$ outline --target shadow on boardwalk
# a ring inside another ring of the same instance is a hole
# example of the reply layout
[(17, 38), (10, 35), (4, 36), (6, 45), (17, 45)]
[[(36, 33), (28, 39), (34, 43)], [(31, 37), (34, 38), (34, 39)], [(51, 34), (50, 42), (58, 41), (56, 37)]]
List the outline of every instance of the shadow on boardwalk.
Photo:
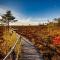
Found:
[(43, 60), (43, 57), (41, 56), (36, 48), (30, 41), (23, 37), (21, 40), (22, 46), (21, 58), (18, 60)]

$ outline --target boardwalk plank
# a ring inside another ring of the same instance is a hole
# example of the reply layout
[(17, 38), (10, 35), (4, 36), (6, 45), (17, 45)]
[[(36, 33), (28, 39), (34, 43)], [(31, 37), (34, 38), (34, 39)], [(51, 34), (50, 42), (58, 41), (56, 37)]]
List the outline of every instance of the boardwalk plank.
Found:
[(22, 39), (21, 41), (22, 45), (22, 54), (21, 52), (22, 55), (20, 59), (18, 60), (43, 60), (42, 56), (38, 53), (35, 47), (30, 41), (26, 39)]

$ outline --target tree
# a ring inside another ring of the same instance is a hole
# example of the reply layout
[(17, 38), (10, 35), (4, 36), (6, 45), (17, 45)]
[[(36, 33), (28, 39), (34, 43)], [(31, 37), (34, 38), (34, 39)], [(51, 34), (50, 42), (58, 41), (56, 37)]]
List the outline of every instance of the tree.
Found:
[(7, 24), (8, 28), (9, 31), (9, 22), (13, 21), (14, 22), (18, 21), (13, 19), (15, 19), (14, 15), (13, 17), (11, 11), (7, 11), (5, 15), (4, 13), (1, 17), (3, 18), (0, 20)]

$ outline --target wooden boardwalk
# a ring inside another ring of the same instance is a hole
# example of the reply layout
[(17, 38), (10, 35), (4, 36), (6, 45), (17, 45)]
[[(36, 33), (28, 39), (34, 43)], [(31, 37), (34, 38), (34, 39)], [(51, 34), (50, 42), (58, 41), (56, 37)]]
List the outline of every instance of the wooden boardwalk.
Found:
[(21, 41), (22, 45), (22, 49), (21, 56), (19, 60), (43, 60), (42, 56), (38, 53), (38, 51), (35, 47), (30, 41), (25, 38), (22, 38)]
[[(21, 37), (21, 42), (20, 40), (21, 44), (22, 49), (21, 47), (20, 49), (21, 49), (21, 53), (18, 54), (21, 56), (16, 58), (18, 59), (13, 59), (14, 60), (43, 60), (43, 58), (34, 45), (27, 39), (23, 37)], [(8, 60), (8, 58), (7, 58), (3, 60)], [(17, 34), (15, 34), (14, 32), (14, 36)], [(16, 37), (14, 37), (13, 41), (15, 38)], [(19, 45), (20, 47), (20, 42)], [(15, 43), (16, 45), (16, 42)], [(18, 47), (18, 46), (17, 45), (17, 47)], [(12, 50), (11, 49), (11, 51), (12, 51)], [(10, 56), (10, 55), (9, 54), (9, 56)], [(19, 51), (20, 51), (20, 50), (19, 50)], [(11, 60), (12, 60), (12, 59), (11, 59)]]

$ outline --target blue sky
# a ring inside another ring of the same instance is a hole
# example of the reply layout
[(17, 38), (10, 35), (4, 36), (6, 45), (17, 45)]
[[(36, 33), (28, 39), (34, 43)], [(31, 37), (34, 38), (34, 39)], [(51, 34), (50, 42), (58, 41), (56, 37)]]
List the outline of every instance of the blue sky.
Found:
[[(26, 16), (27, 18), (29, 17), (34, 19), (30, 19), (36, 21), (40, 19), (41, 20), (41, 19), (51, 19), (52, 18), (52, 19), (57, 17), (60, 17), (60, 0), (0, 0), (0, 6), (7, 7), (10, 8), (11, 10), (14, 10), (15, 12), (19, 14), (22, 14), (23, 16)], [(38, 17), (39, 19), (37, 19)], [(35, 18), (36, 18), (36, 19)], [(41, 19), (40, 19), (41, 18)]]

